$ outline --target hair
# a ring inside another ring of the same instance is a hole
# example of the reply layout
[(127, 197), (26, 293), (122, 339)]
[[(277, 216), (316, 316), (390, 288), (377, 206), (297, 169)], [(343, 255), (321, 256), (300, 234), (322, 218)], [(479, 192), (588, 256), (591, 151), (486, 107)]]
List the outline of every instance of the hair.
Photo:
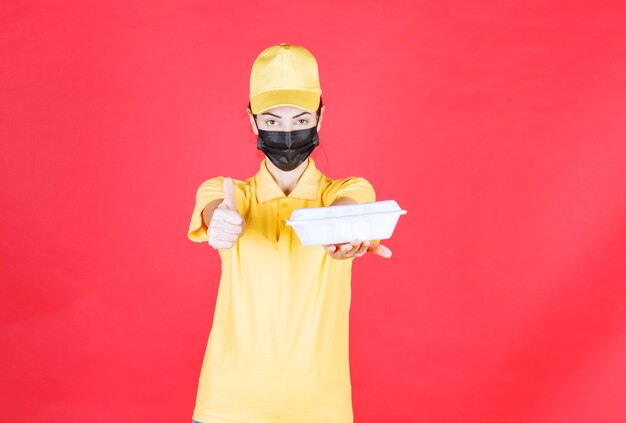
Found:
[[(316, 112), (316, 116), (318, 123), (323, 103), (322, 98), (320, 95), (320, 102), (318, 108)], [(250, 144), (256, 145), (257, 140), (253, 135), (252, 129), (251, 131)], [(328, 165), (330, 172), (330, 165), (325, 151), (321, 142), (319, 146), (321, 148), (326, 158), (326, 162)], [(265, 158), (264, 154), (260, 150), (256, 150), (257, 158)], [(251, 104), (248, 100), (247, 108), (251, 109)], [(253, 113), (253, 116), (256, 122), (257, 114)], [(313, 151), (312, 156), (315, 152), (317, 148)], [(244, 113), (244, 116), (247, 116), (247, 113)]]

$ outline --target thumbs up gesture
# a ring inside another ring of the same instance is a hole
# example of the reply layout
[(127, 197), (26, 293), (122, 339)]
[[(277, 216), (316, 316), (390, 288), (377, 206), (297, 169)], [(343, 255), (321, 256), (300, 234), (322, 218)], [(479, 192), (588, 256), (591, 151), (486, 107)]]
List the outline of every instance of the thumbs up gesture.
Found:
[(213, 248), (218, 249), (223, 248), (228, 249), (233, 247), (245, 228), (245, 221), (238, 211), (236, 205), (234, 193), (234, 184), (231, 178), (226, 177), (223, 182), (224, 194), (224, 199), (218, 206), (213, 213), (208, 229), (208, 242)]

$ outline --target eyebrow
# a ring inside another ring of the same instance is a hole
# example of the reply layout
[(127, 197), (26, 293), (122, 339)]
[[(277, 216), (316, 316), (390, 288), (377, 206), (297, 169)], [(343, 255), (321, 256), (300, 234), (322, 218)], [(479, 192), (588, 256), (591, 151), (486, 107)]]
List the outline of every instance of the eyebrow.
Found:
[[(260, 114), (263, 115), (270, 115), (279, 118), (283, 118), (280, 116), (276, 115), (272, 113), (266, 112)], [(295, 118), (296, 118), (305, 114), (312, 114), (309, 112), (304, 112), (292, 117)]]

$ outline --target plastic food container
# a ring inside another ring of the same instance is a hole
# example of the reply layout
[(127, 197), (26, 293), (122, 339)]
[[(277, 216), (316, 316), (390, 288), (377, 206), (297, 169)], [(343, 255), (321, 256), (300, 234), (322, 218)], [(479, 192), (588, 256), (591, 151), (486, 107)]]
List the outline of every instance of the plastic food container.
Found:
[(345, 205), (295, 209), (285, 224), (292, 226), (303, 245), (324, 245), (351, 242), (356, 239), (363, 240), (380, 240), (390, 238), (400, 216), (407, 213), (407, 210), (402, 210), (394, 199), (374, 202)]

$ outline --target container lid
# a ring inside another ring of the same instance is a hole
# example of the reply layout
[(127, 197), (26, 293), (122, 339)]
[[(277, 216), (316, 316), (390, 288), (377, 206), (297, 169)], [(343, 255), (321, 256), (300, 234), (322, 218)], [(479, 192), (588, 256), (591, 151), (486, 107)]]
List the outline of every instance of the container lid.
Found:
[(295, 224), (312, 221), (327, 220), (335, 220), (338, 218), (365, 217), (382, 214), (387, 214), (394, 213), (405, 214), (406, 210), (401, 209), (395, 200), (386, 200), (374, 202), (326, 207), (302, 208), (296, 209), (292, 212), (291, 217), (286, 223), (289, 224)]

